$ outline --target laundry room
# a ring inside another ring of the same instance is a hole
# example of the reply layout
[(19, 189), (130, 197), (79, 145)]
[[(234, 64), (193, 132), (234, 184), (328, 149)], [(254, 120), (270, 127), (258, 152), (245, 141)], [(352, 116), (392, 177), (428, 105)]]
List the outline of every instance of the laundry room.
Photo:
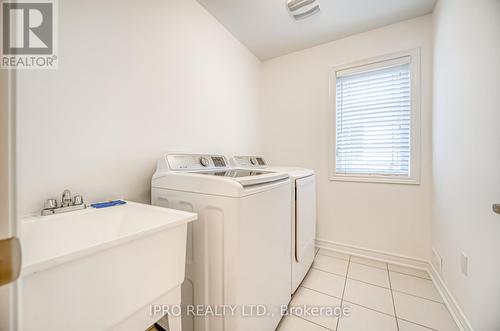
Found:
[(0, 0), (0, 331), (62, 330), (189, 331), (500, 331), (500, 264), (495, 254), (500, 250), (500, 112), (500, 0), (107, 0)]

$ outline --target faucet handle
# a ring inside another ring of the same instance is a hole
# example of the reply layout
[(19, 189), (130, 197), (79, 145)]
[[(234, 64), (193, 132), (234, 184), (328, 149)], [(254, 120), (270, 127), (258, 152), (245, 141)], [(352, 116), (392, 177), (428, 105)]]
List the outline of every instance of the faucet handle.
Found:
[(67, 189), (63, 191), (62, 198), (62, 206), (70, 206), (72, 203), (71, 192)]
[(53, 209), (58, 207), (57, 204), (57, 200), (55, 199), (49, 199), (45, 201), (44, 209)]
[(83, 199), (82, 195), (77, 195), (73, 197), (73, 205), (82, 205), (83, 203)]

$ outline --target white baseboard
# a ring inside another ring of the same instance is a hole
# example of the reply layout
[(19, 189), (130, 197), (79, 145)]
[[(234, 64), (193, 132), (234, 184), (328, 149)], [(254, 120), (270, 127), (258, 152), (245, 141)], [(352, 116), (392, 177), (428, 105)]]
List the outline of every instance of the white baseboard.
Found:
[(369, 258), (375, 260), (403, 266), (411, 267), (417, 269), (426, 270), (429, 274), (434, 284), (441, 295), (445, 304), (460, 330), (461, 331), (474, 331), (470, 323), (445, 284), (442, 278), (433, 267), (429, 261), (422, 259), (371, 249), (342, 243), (339, 243), (323, 239), (316, 239), (316, 247), (320, 248), (356, 256)]
[(462, 310), (448, 288), (445, 283), (441, 276), (434, 267), (430, 262), (428, 271), (434, 284), (440, 293), (446, 305), (455, 321), (459, 327), (461, 331), (474, 331), (470, 323)]
[(429, 268), (429, 262), (423, 259), (416, 258), (372, 249), (341, 243), (331, 241), (322, 239), (316, 239), (316, 247), (322, 248), (336, 251), (356, 256), (365, 257), (372, 259), (399, 265), (406, 266), (427, 271)]

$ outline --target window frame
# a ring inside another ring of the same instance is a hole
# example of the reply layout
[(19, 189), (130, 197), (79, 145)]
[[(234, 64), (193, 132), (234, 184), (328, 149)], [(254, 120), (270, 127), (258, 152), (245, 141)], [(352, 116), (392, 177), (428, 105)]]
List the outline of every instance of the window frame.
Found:
[[(420, 75), (420, 48), (417, 48), (409, 50), (403, 51), (345, 64), (334, 66), (330, 68), (329, 87), (330, 110), (329, 127), (329, 181), (336, 181), (361, 182), (372, 183), (411, 184), (416, 185), (420, 185), (421, 167), (421, 125), (420, 121), (421, 111), (421, 93), (420, 88), (421, 84)], [(411, 96), (410, 139), (410, 172), (409, 176), (392, 175), (383, 175), (341, 174), (336, 172), (336, 94), (337, 72), (346, 72), (353, 73), (379, 69), (388, 66), (386, 65), (405, 57), (410, 57)]]

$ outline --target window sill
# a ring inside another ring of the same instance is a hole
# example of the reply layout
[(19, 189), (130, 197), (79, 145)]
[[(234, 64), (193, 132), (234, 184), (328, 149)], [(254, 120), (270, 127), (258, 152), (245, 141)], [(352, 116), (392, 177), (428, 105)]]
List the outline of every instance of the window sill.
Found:
[(336, 174), (334, 175), (330, 175), (329, 180), (332, 181), (356, 182), (369, 183), (376, 183), (397, 184), (416, 185), (420, 185), (420, 180), (417, 178), (400, 177), (386, 176), (368, 176), (346, 175), (342, 175)]

